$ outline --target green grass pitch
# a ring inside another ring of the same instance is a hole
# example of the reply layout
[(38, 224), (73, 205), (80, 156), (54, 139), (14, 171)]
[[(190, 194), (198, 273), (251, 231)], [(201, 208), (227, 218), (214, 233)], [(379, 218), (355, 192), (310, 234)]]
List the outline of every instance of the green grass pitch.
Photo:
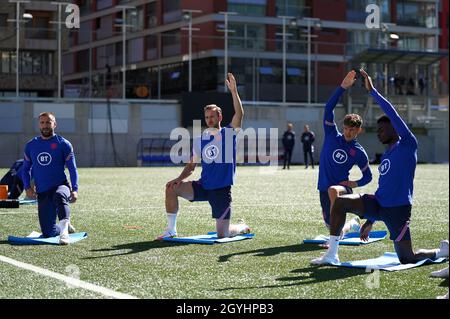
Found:
[[(254, 239), (226, 244), (208, 245), (188, 245), (152, 241), (165, 229), (164, 188), (167, 181), (178, 176), (182, 168), (79, 168), (79, 201), (72, 205), (72, 222), (78, 231), (87, 231), (89, 238), (68, 247), (52, 246), (10, 246), (6, 240), (8, 235), (25, 236), (34, 230), (39, 230), (36, 206), (22, 206), (18, 209), (0, 209), (0, 255), (69, 276), (76, 270), (81, 280), (140, 298), (249, 298), (253, 299), (264, 298), (433, 298), (448, 292), (448, 280), (430, 278), (430, 272), (443, 268), (445, 264), (425, 266), (400, 272), (367, 273), (363, 270), (329, 267), (310, 266), (309, 261), (325, 251), (314, 245), (303, 245), (301, 240), (327, 233), (322, 221), (318, 193), (316, 189), (318, 169), (313, 170), (294, 165), (290, 171), (278, 170), (272, 173), (263, 167), (238, 167), (233, 194), (233, 207), (232, 222), (243, 217), (256, 235)], [(411, 228), (414, 248), (436, 248), (441, 240), (449, 238), (449, 165), (418, 165), (415, 181), (415, 202), (413, 208)], [(73, 288), (59, 281), (0, 261), (0, 298), (105, 298), (104, 295), (80, 288)], [(208, 203), (191, 203), (180, 199), (178, 234), (187, 236), (201, 234), (215, 230)], [(340, 247), (340, 261), (374, 258), (387, 251), (395, 251), (389, 239), (360, 247)], [(377, 186), (378, 175), (376, 166), (372, 166), (374, 180), (358, 192), (373, 193)], [(375, 230), (386, 229), (382, 223), (376, 223)], [(353, 178), (359, 178), (359, 173), (355, 169), (352, 173)], [(192, 178), (198, 178), (200, 171), (199, 167)], [(0, 176), (7, 170), (1, 169)]]

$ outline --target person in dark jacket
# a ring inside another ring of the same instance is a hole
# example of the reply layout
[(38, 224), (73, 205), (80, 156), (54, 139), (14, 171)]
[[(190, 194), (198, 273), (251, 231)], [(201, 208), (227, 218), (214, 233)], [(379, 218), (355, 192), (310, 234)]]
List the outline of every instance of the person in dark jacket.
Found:
[(305, 125), (304, 128), (304, 132), (303, 132), (301, 137), (301, 141), (303, 144), (303, 151), (304, 155), (305, 169), (309, 168), (308, 167), (308, 155), (309, 153), (312, 168), (314, 169), (314, 160), (313, 156), (314, 148), (313, 144), (315, 140), (315, 136), (314, 132), (310, 131), (309, 126), (310, 125)]
[(286, 169), (286, 165), (288, 170), (289, 169), (290, 169), (292, 154), (295, 144), (295, 133), (293, 130), (293, 125), (292, 123), (288, 123), (287, 127), (287, 131), (285, 131), (283, 135), (282, 142), (284, 150), (284, 162), (283, 169)]

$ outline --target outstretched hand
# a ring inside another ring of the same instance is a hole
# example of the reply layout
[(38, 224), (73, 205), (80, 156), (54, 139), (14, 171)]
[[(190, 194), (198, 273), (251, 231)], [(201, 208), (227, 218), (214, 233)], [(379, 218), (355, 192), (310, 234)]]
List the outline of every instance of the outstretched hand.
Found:
[(369, 92), (370, 92), (375, 89), (374, 88), (372, 80), (370, 76), (362, 69), (360, 69), (360, 72), (363, 77), (364, 77), (365, 87), (368, 91)]
[(356, 81), (356, 72), (353, 70), (346, 75), (346, 76), (342, 82), (341, 85), (342, 88), (347, 89), (353, 86)]
[(237, 87), (236, 80), (233, 74), (228, 72), (227, 77), (225, 80), (227, 86), (231, 93), (237, 92)]

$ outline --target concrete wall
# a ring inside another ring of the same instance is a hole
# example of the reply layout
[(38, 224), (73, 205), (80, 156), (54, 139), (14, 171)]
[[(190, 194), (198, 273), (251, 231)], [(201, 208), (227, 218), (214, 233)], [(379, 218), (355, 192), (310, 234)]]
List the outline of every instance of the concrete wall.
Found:
[[(24, 147), (27, 141), (33, 137), (39, 135), (37, 120), (39, 113), (51, 110), (56, 116), (58, 125), (56, 132), (70, 140), (75, 150), (78, 166), (82, 167), (101, 166), (137, 166), (137, 145), (141, 138), (161, 137), (168, 138), (172, 129), (179, 126), (181, 122), (181, 106), (175, 101), (133, 101), (125, 103), (118, 99), (111, 103), (111, 120), (116, 157), (115, 156), (109, 127), (108, 106), (104, 100), (94, 100), (88, 103), (77, 101), (70, 102), (38, 101), (12, 102), (0, 101), (0, 167), (8, 167), (17, 159), (22, 157)], [(318, 161), (323, 141), (323, 130), (322, 126), (323, 106), (318, 105), (315, 107), (270, 105), (256, 106), (244, 103), (245, 113), (244, 128), (278, 128), (280, 138), (286, 128), (287, 122), (292, 122), (297, 135), (296, 145), (293, 156), (293, 163), (304, 163), (300, 138), (304, 124), (309, 124), (310, 129), (316, 133), (315, 152), (315, 160)], [(439, 126), (430, 128), (418, 127), (413, 129), (419, 141), (418, 161), (434, 163), (448, 162), (449, 143), (448, 112), (432, 113), (432, 116), (441, 119)], [(384, 146), (379, 143), (373, 128), (368, 127), (358, 139), (365, 148), (370, 158), (374, 158), (376, 153), (384, 153)], [(346, 111), (341, 105), (335, 109), (335, 117), (340, 128)]]
[(26, 102), (22, 103), (0, 102), (0, 167), (8, 167), (17, 159), (22, 157), (25, 144), (33, 137), (39, 135), (37, 123), (39, 113), (46, 111), (52, 112), (56, 115), (57, 123), (56, 133), (65, 137), (73, 144), (78, 166), (82, 167), (99, 166), (136, 166), (137, 145), (140, 138), (153, 137), (168, 137), (172, 128), (177, 127), (181, 121), (179, 110), (180, 106), (169, 102), (138, 104), (132, 103), (128, 104), (117, 101), (111, 104), (111, 120), (116, 156), (115, 160), (108, 120), (107, 104), (103, 101), (94, 101), (90, 103), (70, 102), (60, 103)]

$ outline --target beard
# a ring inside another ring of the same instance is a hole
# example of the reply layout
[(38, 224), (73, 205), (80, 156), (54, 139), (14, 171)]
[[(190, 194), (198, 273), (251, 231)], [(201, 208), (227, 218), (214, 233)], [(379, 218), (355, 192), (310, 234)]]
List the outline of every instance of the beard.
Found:
[(54, 130), (50, 128), (46, 128), (44, 129), (40, 129), (41, 135), (44, 137), (48, 138), (53, 136), (54, 134)]

